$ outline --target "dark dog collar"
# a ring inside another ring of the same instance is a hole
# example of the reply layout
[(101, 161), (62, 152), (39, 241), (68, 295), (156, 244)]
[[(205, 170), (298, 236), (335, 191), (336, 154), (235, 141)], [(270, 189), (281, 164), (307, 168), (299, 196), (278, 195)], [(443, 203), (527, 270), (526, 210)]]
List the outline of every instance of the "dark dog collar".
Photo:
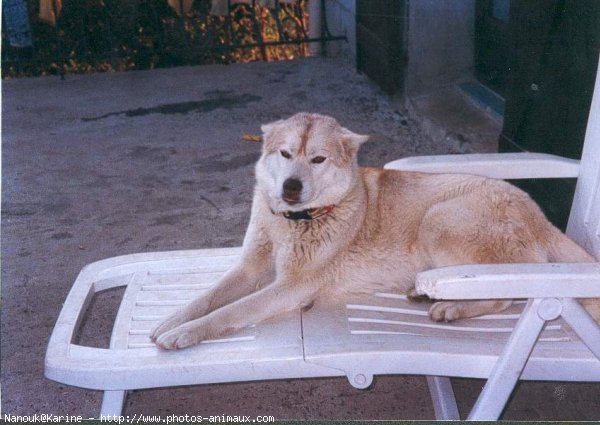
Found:
[(292, 220), (312, 220), (327, 214), (331, 212), (334, 208), (334, 205), (326, 206), (325, 207), (313, 208), (300, 211), (287, 211), (281, 214), (286, 218)]

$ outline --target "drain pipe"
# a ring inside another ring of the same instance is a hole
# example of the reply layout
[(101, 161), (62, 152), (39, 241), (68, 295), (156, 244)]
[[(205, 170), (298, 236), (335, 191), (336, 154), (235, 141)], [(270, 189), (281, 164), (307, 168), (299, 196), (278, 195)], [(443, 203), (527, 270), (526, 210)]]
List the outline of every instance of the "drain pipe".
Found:
[[(322, 0), (309, 0), (309, 35), (308, 33), (310, 39), (320, 39), (322, 36), (322, 13), (324, 13), (322, 7)], [(322, 53), (322, 44), (319, 40), (318, 42), (313, 42), (309, 44), (309, 52), (310, 56), (320, 56)]]

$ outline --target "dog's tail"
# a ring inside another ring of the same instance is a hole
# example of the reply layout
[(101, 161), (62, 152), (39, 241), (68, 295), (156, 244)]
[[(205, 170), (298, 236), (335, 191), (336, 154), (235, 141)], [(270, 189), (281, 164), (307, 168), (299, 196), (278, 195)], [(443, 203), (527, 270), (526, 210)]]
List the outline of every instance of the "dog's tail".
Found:
[[(549, 262), (565, 262), (569, 263), (584, 262), (596, 262), (597, 260), (567, 236), (557, 229), (553, 229), (553, 235), (549, 250)], [(578, 300), (590, 314), (599, 325), (600, 323), (600, 298), (587, 298)]]

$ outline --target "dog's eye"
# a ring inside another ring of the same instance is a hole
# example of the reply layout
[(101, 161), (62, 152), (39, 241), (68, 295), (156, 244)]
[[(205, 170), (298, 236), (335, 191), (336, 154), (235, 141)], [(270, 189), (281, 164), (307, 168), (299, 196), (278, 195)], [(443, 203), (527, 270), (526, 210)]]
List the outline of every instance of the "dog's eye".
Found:
[(317, 156), (313, 158), (312, 157), (311, 163), (318, 164), (323, 163), (326, 159), (326, 157), (322, 156)]
[(289, 159), (291, 158), (291, 154), (285, 150), (280, 150), (280, 153), (284, 158)]

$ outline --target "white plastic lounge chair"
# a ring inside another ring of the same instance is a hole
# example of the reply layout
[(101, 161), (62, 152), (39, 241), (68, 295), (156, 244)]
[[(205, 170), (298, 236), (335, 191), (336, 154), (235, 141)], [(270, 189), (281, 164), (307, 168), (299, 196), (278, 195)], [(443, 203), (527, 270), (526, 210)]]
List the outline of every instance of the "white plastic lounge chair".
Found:
[[(327, 309), (317, 307), (252, 327), (224, 340), (208, 342), (180, 351), (159, 351), (148, 339), (149, 328), (164, 316), (205, 290), (235, 261), (240, 249), (232, 248), (127, 255), (94, 263), (82, 270), (64, 304), (49, 343), (46, 359), (46, 377), (66, 384), (105, 391), (100, 414), (120, 415), (127, 390), (181, 385), (326, 376), (347, 376), (353, 387), (367, 388), (376, 374), (426, 374), (437, 419), (459, 419), (449, 377), (470, 377), (488, 380), (468, 419), (498, 419), (517, 379), (600, 382), (600, 329), (573, 298), (600, 297), (600, 264), (479, 265), (441, 268), (419, 274), (416, 288), (436, 299), (526, 298), (503, 313), (446, 324), (434, 323), (427, 318), (427, 306), (407, 302), (404, 296), (379, 294)], [(600, 254), (600, 76), (597, 80), (581, 163), (548, 155), (530, 154), (498, 154), (412, 158), (391, 162), (387, 167), (435, 172), (465, 172), (501, 178), (579, 177), (567, 233), (598, 258)], [(94, 293), (124, 284), (126, 288), (116, 320), (109, 350), (73, 344), (73, 336)]]

